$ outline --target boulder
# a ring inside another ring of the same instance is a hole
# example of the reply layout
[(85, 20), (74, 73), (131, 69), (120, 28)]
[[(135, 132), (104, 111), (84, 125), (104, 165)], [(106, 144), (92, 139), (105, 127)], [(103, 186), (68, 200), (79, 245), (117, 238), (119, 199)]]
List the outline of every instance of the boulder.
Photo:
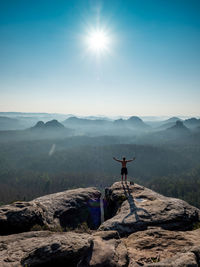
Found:
[(106, 207), (105, 208), (105, 217), (106, 221), (100, 225), (99, 230), (116, 230), (121, 236), (125, 236), (137, 231), (145, 230), (149, 226), (159, 226), (164, 229), (173, 230), (188, 230), (192, 229), (194, 224), (200, 221), (200, 210), (179, 199), (166, 197), (140, 185), (132, 185), (128, 182), (126, 183), (116, 182), (111, 187), (106, 189), (105, 196)]
[[(0, 266), (5, 267), (52, 267), (56, 266), (85, 267), (137, 267), (141, 266), (172, 267), (200, 267), (200, 227), (200, 222), (200, 210), (179, 199), (165, 197), (153, 191), (142, 186), (118, 182), (107, 188), (104, 201), (106, 221), (96, 230), (100, 223), (100, 198), (101, 194), (96, 188), (81, 188), (44, 196), (28, 202), (16, 202), (10, 205), (0, 207), (0, 254)], [(40, 231), (33, 231), (29, 229), (37, 227)], [(86, 223), (93, 230), (87, 231)], [(44, 227), (52, 231), (41, 231)], [(80, 233), (85, 230), (90, 233)], [(68, 232), (54, 232), (63, 230)], [(72, 232), (69, 228), (77, 230)], [(80, 223), (82, 227), (77, 228)], [(30, 232), (19, 233), (24, 231)], [(15, 234), (12, 232), (20, 232)]]
[(0, 266), (5, 267), (17, 267), (21, 266), (28, 267), (52, 267), (57, 266), (62, 267), (66, 266), (75, 267), (96, 267), (100, 266), (105, 267), (122, 267), (128, 266), (128, 262), (127, 251), (124, 243), (120, 240), (117, 232), (109, 231), (98, 233), (98, 232), (91, 235), (83, 233), (69, 232), (64, 233), (60, 232), (58, 233), (48, 231), (32, 231), (30, 232), (20, 233), (7, 236), (0, 236)]
[(80, 189), (68, 190), (63, 192), (47, 195), (33, 200), (29, 202), (16, 202), (12, 204), (3, 206), (0, 207), (0, 234), (9, 234), (22, 232), (26, 231), (30, 231), (33, 226), (36, 225), (45, 226), (50, 229), (60, 228), (64, 229), (69, 228), (74, 229), (80, 224), (86, 222), (89, 228), (94, 229), (98, 228), (100, 224), (101, 217), (100, 206), (100, 199), (101, 193), (95, 188), (78, 188)]
[(92, 242), (90, 235), (86, 234), (80, 234), (72, 232), (62, 233), (55, 233), (47, 231), (41, 231), (37, 232), (31, 232), (15, 234), (7, 236), (0, 236), (0, 267), (17, 267), (21, 266), (32, 267), (37, 267), (41, 266), (46, 267), (56, 266), (63, 267), (65, 266), (76, 267), (82, 257), (90, 251)]
[(193, 266), (198, 266), (197, 263), (200, 258), (200, 229), (195, 230), (191, 231), (171, 231), (156, 227), (150, 227), (148, 230), (135, 232), (127, 237), (122, 239), (126, 247), (128, 252), (129, 262), (129, 267), (142, 266), (173, 266), (192, 266), (191, 264), (196, 263)]
[(119, 238), (119, 234), (115, 231), (109, 231), (103, 232), (97, 232), (92, 235), (93, 243), (92, 249), (90, 253), (91, 254), (86, 255), (79, 264), (78, 267), (127, 267), (128, 265), (128, 259), (127, 250), (125, 245)]
[(17, 267), (21, 266), (32, 267), (48, 267), (58, 266), (83, 267), (136, 267), (143, 266), (148, 267), (152, 266), (177, 267), (198, 267), (200, 263), (200, 229), (192, 231), (173, 231), (165, 230), (155, 227), (144, 231), (138, 231), (125, 238), (120, 239), (117, 232), (113, 231), (100, 231), (95, 232), (91, 235), (83, 233), (70, 232), (62, 233), (58, 233), (46, 231), (30, 232), (15, 234), (7, 236), (0, 236), (0, 266), (5, 267)]

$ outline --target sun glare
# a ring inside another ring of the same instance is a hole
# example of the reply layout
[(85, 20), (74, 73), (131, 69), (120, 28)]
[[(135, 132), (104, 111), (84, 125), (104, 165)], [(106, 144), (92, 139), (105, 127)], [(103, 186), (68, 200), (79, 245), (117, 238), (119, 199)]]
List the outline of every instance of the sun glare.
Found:
[(88, 35), (87, 41), (89, 49), (97, 53), (100, 53), (105, 51), (109, 49), (108, 48), (110, 41), (108, 36), (105, 31), (100, 30), (96, 30), (92, 32)]

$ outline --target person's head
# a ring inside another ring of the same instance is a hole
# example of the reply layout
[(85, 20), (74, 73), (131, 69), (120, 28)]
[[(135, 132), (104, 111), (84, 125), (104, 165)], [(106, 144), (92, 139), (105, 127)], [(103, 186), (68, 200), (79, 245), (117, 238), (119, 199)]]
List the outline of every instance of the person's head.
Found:
[(124, 162), (126, 159), (124, 156), (123, 158)]

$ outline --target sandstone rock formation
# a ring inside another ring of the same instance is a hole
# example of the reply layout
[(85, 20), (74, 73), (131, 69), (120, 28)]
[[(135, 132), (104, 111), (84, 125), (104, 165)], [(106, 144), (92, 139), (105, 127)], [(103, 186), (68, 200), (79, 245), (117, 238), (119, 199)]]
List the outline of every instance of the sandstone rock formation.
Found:
[(105, 215), (107, 220), (100, 226), (99, 230), (116, 230), (122, 236), (128, 235), (134, 232), (144, 230), (149, 226), (159, 226), (164, 229), (173, 230), (188, 230), (192, 229), (194, 224), (200, 220), (200, 210), (179, 199), (166, 197), (140, 185), (131, 185), (128, 183), (115, 182), (111, 187), (106, 190), (106, 208)]
[(105, 267), (127, 267), (128, 265), (128, 257), (127, 250), (125, 244), (119, 238), (119, 236), (117, 232), (113, 231), (107, 231), (105, 232), (101, 231), (103, 232), (96, 232), (96, 233), (92, 235), (93, 244), (91, 252), (87, 255), (83, 259), (81, 262), (79, 267), (100, 267), (98, 266)]
[(89, 252), (92, 241), (89, 234), (80, 234), (71, 232), (63, 233), (55, 233), (47, 231), (42, 231), (38, 232), (30, 232), (17, 234), (6, 236), (0, 236), (0, 267), (15, 267), (22, 266), (26, 267), (39, 266), (65, 266), (76, 267), (83, 255)]
[(97, 233), (93, 235), (72, 232), (62, 233), (55, 233), (47, 231), (41, 231), (39, 232), (30, 232), (15, 234), (7, 236), (0, 236), (0, 266), (4, 267), (25, 266), (29, 267), (36, 266), (60, 266), (58, 267), (67, 266), (90, 267), (107, 266), (114, 267), (127, 266), (128, 263), (127, 252), (125, 245), (119, 238), (118, 233), (111, 231)]
[(93, 188), (81, 188), (73, 190), (68, 190), (63, 192), (47, 195), (33, 200), (29, 202), (16, 202), (12, 204), (3, 206), (0, 207), (0, 234), (8, 234), (21, 232), (28, 231), (35, 225), (47, 226), (49, 228), (56, 228), (60, 227), (64, 228), (68, 227), (72, 228), (76, 228), (78, 224), (86, 222), (91, 229), (96, 229), (100, 224), (100, 199), (101, 193), (97, 189)]
[(62, 233), (55, 233), (47, 231), (21, 233), (0, 237), (0, 266), (4, 267), (27, 266), (25, 267), (40, 266), (50, 266), (91, 267), (119, 267), (160, 266), (170, 267), (181, 266), (179, 267), (199, 266), (200, 262), (200, 229), (192, 231), (170, 231), (155, 227), (144, 231), (139, 231), (130, 235), (129, 237), (120, 239), (116, 231), (96, 232), (91, 235), (72, 232)]
[(139, 231), (134, 233), (123, 239), (123, 241), (128, 251), (129, 263), (129, 267), (144, 266), (191, 266), (187, 264), (196, 264), (192, 266), (199, 266), (197, 264), (200, 258), (200, 229), (192, 231), (174, 231), (164, 230), (160, 228), (156, 227), (148, 228), (150, 229), (143, 231)]
[[(96, 230), (100, 223), (100, 192), (94, 188), (90, 188), (71, 190), (45, 196), (29, 202), (18, 202), (0, 207), (0, 253), (0, 267), (52, 267), (57, 266), (62, 267), (66, 266), (73, 267), (136, 267), (143, 266), (148, 267), (152, 266), (161, 267), (200, 267), (200, 210), (179, 199), (165, 197), (142, 186), (118, 182), (106, 189), (105, 204), (105, 222)], [(92, 230), (87, 233), (81, 233), (76, 229), (69, 232), (69, 227), (73, 228), (85, 221)], [(52, 231), (29, 231), (34, 224), (48, 227)], [(54, 232), (60, 230), (65, 232)]]

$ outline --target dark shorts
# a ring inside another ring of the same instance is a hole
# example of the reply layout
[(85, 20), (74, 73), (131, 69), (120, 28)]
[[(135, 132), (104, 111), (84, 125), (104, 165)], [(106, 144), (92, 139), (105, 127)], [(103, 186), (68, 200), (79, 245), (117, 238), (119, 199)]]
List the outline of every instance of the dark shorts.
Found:
[(128, 173), (127, 168), (121, 168), (121, 175), (125, 174), (126, 176)]

